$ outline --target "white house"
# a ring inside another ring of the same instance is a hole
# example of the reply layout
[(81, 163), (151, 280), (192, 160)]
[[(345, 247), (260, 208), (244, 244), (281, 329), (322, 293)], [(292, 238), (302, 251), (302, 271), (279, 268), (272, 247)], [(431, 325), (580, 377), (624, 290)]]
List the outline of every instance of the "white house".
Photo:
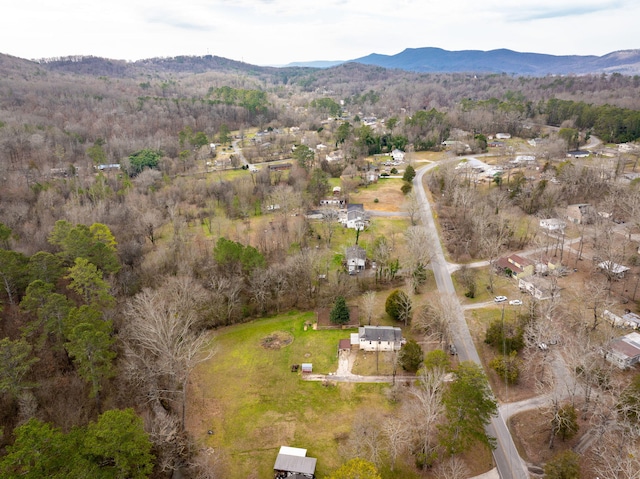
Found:
[(571, 158), (585, 158), (589, 156), (591, 152), (584, 150), (573, 150), (575, 151), (571, 151), (567, 152), (566, 157)]
[(500, 140), (509, 139), (511, 138), (511, 134), (507, 133), (497, 133), (495, 136), (496, 139)]
[(556, 218), (549, 218), (547, 219), (541, 219), (539, 223), (540, 227), (550, 232), (558, 231), (563, 232), (566, 226), (566, 222), (560, 219)]
[(620, 338), (615, 339), (609, 343), (608, 349), (603, 352), (605, 359), (619, 367), (621, 369), (626, 369), (640, 362), (640, 333), (632, 332)]
[(364, 326), (359, 328), (358, 339), (360, 349), (366, 351), (398, 351), (404, 342), (401, 329), (397, 327), (385, 326)]
[(394, 161), (399, 162), (403, 162), (405, 157), (405, 152), (402, 151), (396, 148), (391, 153), (391, 155)]
[(535, 163), (536, 159), (536, 157), (532, 155), (517, 155), (514, 159), (509, 162), (515, 166), (520, 165), (530, 165)]
[(524, 292), (527, 292), (537, 299), (542, 300), (548, 299), (559, 296), (558, 288), (553, 286), (549, 281), (537, 276), (531, 276), (524, 278), (520, 278), (518, 282), (519, 289)]
[(366, 251), (358, 245), (353, 246), (346, 248), (346, 264), (349, 274), (355, 274), (364, 270), (366, 262)]
[(344, 223), (347, 228), (353, 229), (364, 230), (368, 224), (368, 218), (362, 204), (347, 204), (347, 213), (345, 218)]

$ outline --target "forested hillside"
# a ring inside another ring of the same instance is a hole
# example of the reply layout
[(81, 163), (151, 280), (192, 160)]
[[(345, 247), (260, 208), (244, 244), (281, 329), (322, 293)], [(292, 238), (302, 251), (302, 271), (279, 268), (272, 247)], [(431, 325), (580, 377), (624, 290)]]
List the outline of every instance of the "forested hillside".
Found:
[[(550, 216), (557, 205), (623, 195), (606, 174), (566, 161), (566, 153), (595, 136), (607, 143), (635, 142), (640, 138), (640, 78), (617, 74), (534, 78), (497, 75), (416, 74), (354, 64), (319, 70), (304, 68), (262, 68), (215, 57), (186, 57), (129, 62), (91, 58), (53, 59), (36, 63), (0, 54), (0, 386), (0, 477), (18, 478), (32, 467), (29, 448), (41, 448), (49, 459), (38, 464), (42, 477), (81, 477), (80, 471), (92, 471), (92, 477), (167, 477), (178, 468), (188, 477), (225, 477), (224, 469), (213, 467), (185, 430), (185, 403), (190, 372), (207, 358), (210, 330), (293, 309), (310, 310), (379, 286), (398, 285), (399, 254), (394, 237), (381, 233), (367, 244), (379, 269), (374, 282), (365, 284), (348, 277), (330, 246), (336, 234), (335, 217), (313, 223), (304, 216), (338, 184), (346, 198), (364, 184), (375, 156), (398, 148), (410, 152), (442, 152), (445, 139), (460, 142), (448, 154), (488, 151), (488, 139), (501, 132), (525, 139), (545, 138), (536, 151), (546, 171), (564, 182), (560, 192), (543, 180), (534, 184), (522, 173), (496, 180), (501, 193), (478, 194), (468, 177), (460, 183), (444, 168), (430, 179), (431, 190), (439, 195), (444, 220), (455, 258), (493, 257), (492, 245), (504, 250), (529, 241), (527, 234), (499, 221), (478, 226), (474, 218), (511, 207), (515, 213)], [(426, 263), (404, 258), (403, 270), (412, 272), (418, 289)], [(621, 169), (636, 170), (638, 149), (617, 157)], [(327, 161), (321, 147), (342, 151), (341, 161)], [(640, 217), (632, 204), (622, 215), (629, 224)], [(505, 162), (516, 154), (505, 145), (495, 147)], [(268, 166), (287, 162), (291, 169), (271, 171)], [(247, 163), (261, 167), (250, 173)]]

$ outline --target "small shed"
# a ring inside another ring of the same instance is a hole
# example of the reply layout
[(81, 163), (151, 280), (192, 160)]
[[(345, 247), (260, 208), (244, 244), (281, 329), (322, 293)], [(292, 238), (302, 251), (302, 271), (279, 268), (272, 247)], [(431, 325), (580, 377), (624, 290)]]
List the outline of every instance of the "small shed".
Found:
[(318, 459), (306, 456), (306, 449), (282, 446), (276, 459), (274, 466), (276, 477), (297, 478), (311, 479), (315, 478), (315, 471), (317, 460)]
[(339, 342), (339, 351), (350, 351), (351, 347), (351, 340), (349, 339), (341, 339)]
[(301, 366), (302, 373), (311, 373), (313, 369), (312, 367), (312, 363), (302, 363)]

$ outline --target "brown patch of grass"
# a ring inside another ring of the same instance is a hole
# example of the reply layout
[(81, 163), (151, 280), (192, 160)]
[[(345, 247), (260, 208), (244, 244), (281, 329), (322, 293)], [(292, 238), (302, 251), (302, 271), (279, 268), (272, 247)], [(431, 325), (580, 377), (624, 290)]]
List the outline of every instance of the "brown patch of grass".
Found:
[[(400, 189), (403, 182), (399, 179), (382, 179), (377, 182), (366, 187), (362, 187), (350, 195), (350, 203), (362, 203), (366, 211), (367, 210), (397, 212), (402, 210), (402, 206), (405, 200), (405, 196)], [(378, 199), (377, 203), (373, 200)]]

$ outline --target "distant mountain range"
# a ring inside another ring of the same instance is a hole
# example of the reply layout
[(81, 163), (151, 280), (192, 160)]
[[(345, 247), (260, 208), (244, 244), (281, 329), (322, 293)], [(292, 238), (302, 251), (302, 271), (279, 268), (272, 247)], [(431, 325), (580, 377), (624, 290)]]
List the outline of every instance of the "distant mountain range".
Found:
[[(583, 56), (577, 55), (561, 56), (533, 53), (523, 53), (505, 49), (486, 51), (474, 50), (450, 51), (438, 48), (427, 47), (425, 48), (409, 48), (395, 55), (372, 54), (348, 61), (363, 64), (423, 73), (453, 73), (457, 72), (480, 73), (502, 73), (531, 76), (542, 76), (550, 74), (622, 73), (628, 75), (640, 74), (640, 50), (625, 50), (613, 52), (602, 56)], [(325, 68), (348, 62), (325, 62), (294, 63), (287, 66), (301, 66)]]
[(640, 49), (616, 51), (602, 56), (561, 56), (533, 53), (523, 53), (505, 49), (486, 51), (474, 50), (452, 51), (429, 47), (425, 48), (406, 49), (395, 55), (373, 54), (347, 61), (319, 61), (291, 63), (285, 66), (259, 66), (211, 55), (199, 56), (182, 56), (144, 59), (132, 62), (89, 56), (73, 56), (44, 59), (35, 62), (0, 53), (0, 75), (19, 74), (40, 69), (69, 73), (123, 77), (135, 77), (153, 72), (158, 73), (203, 73), (209, 71), (229, 71), (255, 75), (267, 75), (279, 77), (284, 81), (300, 75), (308, 74), (315, 69), (326, 69), (340, 65), (365, 68), (381, 67), (387, 69), (423, 73), (500, 73), (528, 76), (579, 74), (619, 73), (627, 75), (640, 75)]

